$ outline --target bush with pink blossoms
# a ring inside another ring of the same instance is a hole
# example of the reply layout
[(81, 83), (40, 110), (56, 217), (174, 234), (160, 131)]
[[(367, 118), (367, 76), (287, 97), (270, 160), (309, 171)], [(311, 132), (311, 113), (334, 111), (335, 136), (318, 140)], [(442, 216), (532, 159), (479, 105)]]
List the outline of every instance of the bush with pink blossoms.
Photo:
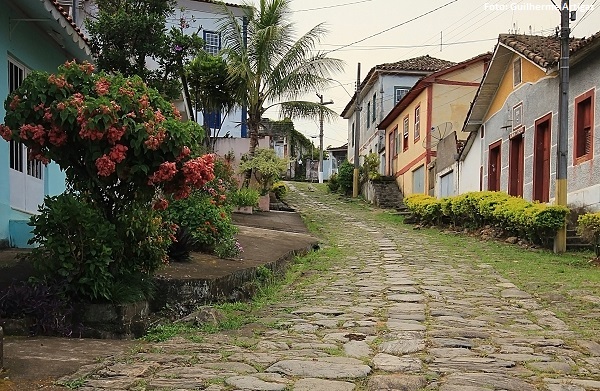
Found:
[[(95, 73), (92, 64), (69, 62), (59, 68), (57, 75), (33, 71), (5, 101), (6, 115), (4, 124), (0, 125), (0, 137), (21, 142), (29, 148), (32, 157), (45, 163), (55, 161), (66, 174), (68, 189), (77, 195), (77, 199), (95, 210), (120, 233), (122, 251), (113, 251), (109, 269), (97, 271), (130, 278), (132, 273), (147, 279), (166, 258), (166, 244), (173, 227), (162, 231), (155, 227), (160, 222), (153, 211), (167, 208), (169, 198), (182, 199), (214, 179), (214, 155), (199, 155), (198, 150), (203, 134), (202, 128), (192, 121), (182, 122), (180, 113), (155, 90), (147, 87), (139, 77), (126, 78), (120, 75)], [(33, 257), (43, 257), (49, 250), (38, 249), (33, 251)], [(43, 240), (45, 247), (52, 245), (53, 240)], [(52, 208), (44, 208), (42, 213), (52, 213)], [(46, 232), (50, 236), (60, 233)], [(51, 273), (44, 269), (46, 276)]]

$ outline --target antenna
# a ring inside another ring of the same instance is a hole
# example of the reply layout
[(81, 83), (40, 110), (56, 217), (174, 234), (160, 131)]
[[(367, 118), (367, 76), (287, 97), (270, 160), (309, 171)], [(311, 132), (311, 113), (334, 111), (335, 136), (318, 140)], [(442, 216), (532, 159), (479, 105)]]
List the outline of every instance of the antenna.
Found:
[(426, 137), (422, 144), (424, 148), (434, 150), (436, 150), (438, 144), (442, 140), (452, 131), (452, 122), (445, 122), (437, 126), (432, 127), (429, 137)]

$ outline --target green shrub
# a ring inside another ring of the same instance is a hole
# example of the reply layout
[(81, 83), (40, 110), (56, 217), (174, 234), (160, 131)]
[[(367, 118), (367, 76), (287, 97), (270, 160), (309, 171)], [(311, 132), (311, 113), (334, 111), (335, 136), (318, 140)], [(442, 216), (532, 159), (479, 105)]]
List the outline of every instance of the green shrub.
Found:
[(596, 213), (587, 213), (579, 216), (578, 221), (577, 233), (585, 240), (594, 246), (596, 256), (600, 258), (600, 212)]
[(342, 162), (338, 169), (337, 179), (339, 184), (339, 191), (342, 193), (347, 195), (352, 193), (353, 187), (353, 178), (354, 166), (346, 160), (346, 161)]
[(534, 243), (545, 245), (553, 238), (558, 230), (564, 225), (569, 212), (568, 208), (560, 206), (551, 206), (544, 204), (528, 202), (518, 197), (513, 197), (501, 192), (472, 192), (440, 200), (423, 194), (414, 194), (405, 197), (404, 202), (408, 208), (420, 222), (428, 224), (439, 224), (444, 220), (452, 222), (456, 226), (464, 226), (470, 228), (477, 228), (489, 225), (504, 230), (505, 233), (525, 238)]
[(380, 178), (379, 170), (380, 160), (379, 155), (375, 153), (370, 154), (365, 156), (363, 164), (361, 168), (361, 183), (365, 183), (368, 180), (376, 180)]
[(194, 191), (187, 199), (177, 200), (170, 203), (168, 208), (164, 211), (165, 219), (188, 229), (196, 244), (196, 250), (211, 253), (213, 252), (218, 242), (233, 237), (237, 231), (236, 227), (232, 224), (230, 210), (224, 205), (219, 205), (211, 195), (201, 191)]
[(254, 177), (259, 184), (261, 195), (266, 195), (271, 187), (281, 176), (287, 170), (289, 162), (288, 161), (277, 156), (274, 150), (270, 149), (262, 149), (260, 148), (255, 150), (254, 156), (250, 157), (246, 156), (242, 161), (239, 168), (241, 172), (245, 172), (251, 169)]
[(260, 193), (255, 189), (242, 187), (231, 194), (231, 200), (232, 204), (239, 207), (248, 206), (257, 206), (259, 201)]
[(275, 183), (274, 183), (272, 187), (271, 188), (271, 192), (275, 193), (276, 198), (280, 200), (284, 198), (287, 193), (288, 189), (285, 183), (280, 181)]
[[(81, 197), (67, 193), (54, 197), (47, 197), (39, 215), (33, 216), (30, 223), (33, 227), (33, 237), (29, 242), (40, 244), (30, 255), (36, 268), (47, 281), (65, 281), (66, 296), (83, 299), (125, 302), (144, 298), (150, 294), (149, 283), (150, 277), (167, 259), (167, 249), (170, 243), (171, 229), (154, 210), (147, 205), (140, 205), (133, 203), (117, 216), (118, 225), (114, 225), (104, 218), (101, 211)], [(124, 291), (118, 286), (127, 286), (131, 288), (125, 296), (120, 294)]]
[(331, 175), (327, 183), (327, 186), (330, 192), (336, 192), (339, 190), (340, 186), (337, 173), (335, 173)]

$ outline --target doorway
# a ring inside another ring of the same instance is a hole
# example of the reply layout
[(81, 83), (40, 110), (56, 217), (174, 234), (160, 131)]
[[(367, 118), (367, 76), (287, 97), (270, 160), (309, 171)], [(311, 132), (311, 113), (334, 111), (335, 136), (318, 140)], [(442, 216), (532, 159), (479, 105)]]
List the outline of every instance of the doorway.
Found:
[(533, 169), (533, 192), (532, 196), (533, 200), (541, 202), (549, 202), (550, 170), (551, 129), (551, 123), (552, 113), (550, 113), (535, 122), (534, 146)]

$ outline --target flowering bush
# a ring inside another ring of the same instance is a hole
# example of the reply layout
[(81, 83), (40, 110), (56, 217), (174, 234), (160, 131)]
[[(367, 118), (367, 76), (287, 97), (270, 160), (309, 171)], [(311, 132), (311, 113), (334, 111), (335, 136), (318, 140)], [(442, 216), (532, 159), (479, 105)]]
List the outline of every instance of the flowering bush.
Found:
[[(70, 275), (73, 294), (90, 298), (115, 299), (111, 291), (115, 287), (143, 283), (167, 259), (166, 252), (176, 227), (164, 223), (156, 211), (167, 208), (169, 198), (182, 199), (214, 179), (214, 155), (199, 156), (196, 149), (203, 134), (202, 128), (193, 122), (182, 122), (179, 112), (155, 90), (147, 87), (140, 78), (95, 73), (92, 64), (69, 62), (60, 67), (57, 74), (34, 72), (25, 79), (22, 85), (7, 98), (5, 124), (0, 125), (0, 137), (24, 143), (30, 150), (29, 156), (45, 163), (55, 161), (65, 173), (69, 190), (76, 194), (80, 215), (96, 216), (92, 220), (101, 230), (74, 231), (61, 241), (55, 236), (62, 233), (57, 225), (61, 218), (52, 215), (61, 204), (55, 201), (42, 210), (42, 215), (32, 221), (35, 235), (34, 240), (44, 246), (34, 251), (33, 258), (54, 257), (47, 265), (37, 261), (45, 275)], [(68, 217), (67, 221), (78, 221), (69, 210), (62, 208), (62, 214)], [(81, 251), (65, 256), (64, 249), (72, 249), (76, 242)]]
[[(126, 78), (121, 76), (93, 72), (93, 65), (70, 62), (60, 67), (56, 75), (36, 71), (26, 78), (21, 87), (12, 93), (5, 102), (7, 112), (4, 125), (0, 125), (0, 135), (5, 139), (23, 142), (29, 149), (32, 157), (45, 163), (55, 161), (66, 173), (68, 183), (75, 190), (85, 194), (102, 209), (109, 220), (132, 201), (150, 202), (159, 188), (162, 194), (184, 199), (195, 188), (199, 188), (214, 178), (214, 155), (196, 156), (193, 151), (202, 134), (202, 129), (192, 121), (182, 122), (178, 110), (159, 95), (157, 91), (149, 88), (137, 77)], [(166, 203), (162, 202), (156, 206), (164, 207)]]

